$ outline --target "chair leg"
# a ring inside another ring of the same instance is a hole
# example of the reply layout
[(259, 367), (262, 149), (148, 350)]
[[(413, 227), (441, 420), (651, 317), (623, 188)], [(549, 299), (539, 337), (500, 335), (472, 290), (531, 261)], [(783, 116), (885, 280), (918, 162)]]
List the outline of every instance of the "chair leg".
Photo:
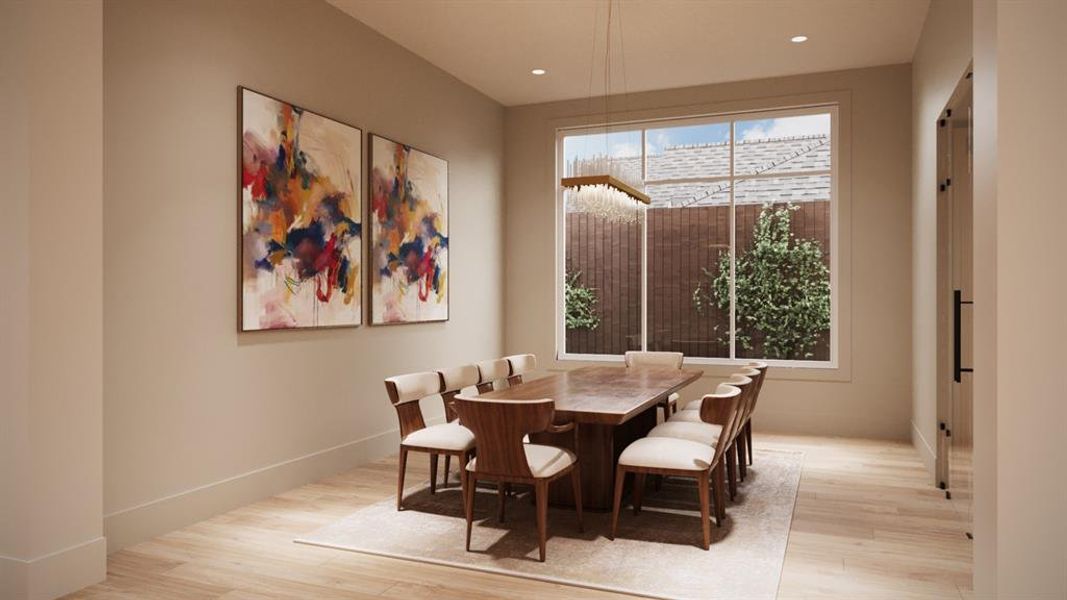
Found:
[(505, 522), (505, 511), (507, 492), (507, 484), (504, 482), (497, 482), (498, 498), (498, 520), (501, 524)]
[(438, 455), (434, 453), (430, 453), (430, 494), (436, 494), (438, 468)]
[(731, 447), (726, 450), (725, 454), (727, 465), (727, 487), (731, 501), (735, 500), (737, 489), (737, 474), (736, 453), (735, 449)]
[(713, 490), (715, 495), (716, 517), (716, 526), (721, 527), (726, 515), (724, 493), (725, 481), (723, 465), (720, 463), (714, 467), (712, 474), (714, 481)]
[(736, 447), (738, 455), (738, 459), (737, 461), (740, 481), (744, 481), (747, 474), (747, 447), (746, 440), (744, 435), (738, 435), (736, 439)]
[(613, 508), (611, 526), (610, 539), (614, 540), (617, 532), (617, 528), (626, 473), (620, 465), (616, 470)]
[(397, 499), (397, 509), (398, 511), (402, 510), (402, 503), (405, 479), (408, 450), (401, 446), (398, 463), (398, 476)]
[(464, 495), (464, 505), (466, 521), (466, 543), (465, 548), (469, 553), (471, 539), (473, 516), (473, 509), (475, 494), (474, 492), (477, 484), (477, 480), (475, 476), (469, 473), (464, 469), (461, 475)]
[(539, 554), (541, 562), (545, 562), (546, 554), (547, 526), (548, 491), (547, 480), (542, 479), (538, 479), (535, 483), (536, 508), (539, 545)]
[(754, 457), (752, 439), (752, 423), (750, 418), (745, 425), (745, 429), (744, 434), (746, 438), (746, 443), (748, 451), (748, 460), (749, 464), (754, 464)]
[(580, 532), (584, 532), (582, 497), (581, 483), (580, 468), (576, 465), (572, 471), (571, 475), (574, 501), (578, 520), (578, 527)]
[(634, 475), (633, 502), (633, 511), (636, 516), (640, 513), (642, 505), (646, 474), (642, 472), (636, 472)]
[(703, 545), (704, 550), (708, 550), (710, 546), (710, 540), (711, 534), (710, 530), (709, 483), (709, 471), (703, 471), (698, 477), (698, 489), (702, 523)]
[(442, 487), (447, 487), (449, 482), (450, 472), (450, 465), (451, 455), (446, 453), (444, 464), (444, 478), (442, 483)]

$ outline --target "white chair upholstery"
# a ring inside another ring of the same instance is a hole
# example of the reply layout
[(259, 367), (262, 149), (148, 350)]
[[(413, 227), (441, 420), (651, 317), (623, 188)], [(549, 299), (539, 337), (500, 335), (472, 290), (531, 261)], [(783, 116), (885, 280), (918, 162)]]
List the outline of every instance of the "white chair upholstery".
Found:
[[(683, 365), (684, 357), (682, 352), (638, 351), (628, 351), (624, 354), (625, 366), (630, 367), (653, 366), (681, 369)], [(676, 405), (680, 398), (679, 393), (671, 393), (666, 400), (665, 417)]]
[(479, 385), (484, 385), (507, 379), (510, 372), (510, 363), (505, 359), (495, 359), (478, 362), (476, 365), (479, 371)]
[[(524, 449), (528, 465), (533, 476), (537, 478), (549, 478), (577, 461), (576, 455), (569, 450), (552, 446), (533, 444), (525, 444)], [(476, 471), (476, 457), (469, 462), (467, 469), (471, 471)]]
[(445, 391), (456, 391), (475, 386), (480, 382), (480, 374), (477, 365), (465, 365), (463, 366), (442, 369), (438, 371), (443, 381)]
[(510, 376), (524, 375), (536, 369), (537, 363), (535, 354), (521, 354), (504, 357), (509, 364), (510, 369), (509, 372)]
[(714, 447), (689, 440), (664, 437), (647, 437), (632, 442), (621, 454), (618, 461), (619, 465), (650, 468), (699, 471), (710, 469), (714, 454)]
[(412, 432), (401, 441), (402, 446), (410, 447), (457, 451), (468, 450), (474, 447), (474, 435), (470, 430), (454, 422), (429, 426)]
[(441, 378), (437, 372), (422, 372), (390, 377), (384, 381), (393, 383), (397, 393), (397, 403), (415, 401), (441, 392)]
[(681, 369), (683, 364), (684, 356), (682, 352), (664, 352), (642, 351), (627, 351), (624, 356), (625, 363), (627, 367), (645, 366), (657, 366)]
[(688, 440), (711, 446), (716, 445), (722, 430), (722, 425), (700, 422), (698, 416), (698, 422), (672, 419), (655, 427), (646, 436), (651, 438), (662, 437)]

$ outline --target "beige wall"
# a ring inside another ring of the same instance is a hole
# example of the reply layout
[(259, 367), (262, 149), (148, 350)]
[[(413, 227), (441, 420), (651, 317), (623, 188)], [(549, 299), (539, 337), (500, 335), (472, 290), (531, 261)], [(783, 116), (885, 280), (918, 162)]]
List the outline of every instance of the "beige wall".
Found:
[[(1061, 181), (1067, 169), (1067, 35), (1067, 4), (1059, 0), (999, 1), (996, 10), (996, 218), (995, 223), (996, 313), (976, 313), (982, 319), (995, 318), (997, 352), (993, 385), (996, 390), (996, 596), (1002, 598), (1067, 598), (1067, 521), (1062, 517), (1067, 492), (1065, 434), (1067, 415), (1064, 341), (1067, 337), (1064, 300), (1067, 296), (1067, 238), (1064, 234), (1067, 212)], [(987, 382), (976, 368), (976, 388)], [(979, 589), (985, 595), (992, 596), (992, 589)]]
[(974, 439), (973, 580), (977, 598), (994, 598), (996, 589), (997, 507), (997, 346), (996, 316), (997, 304), (996, 234), (997, 224), (997, 45), (996, 0), (982, 0), (973, 2), (972, 37), (974, 60), (974, 131), (973, 142), (974, 264), (988, 266), (974, 270), (974, 371), (973, 375)]
[(913, 224), (912, 247), (912, 301), (913, 311), (912, 334), (912, 440), (932, 476), (935, 470), (937, 435), (937, 205), (937, 155), (936, 122), (971, 60), (971, 0), (940, 0), (931, 3), (912, 65), (912, 204)]
[[(909, 64), (874, 68), (634, 94), (612, 103), (627, 110), (613, 120), (666, 117), (774, 107), (831, 99), (842, 100), (841, 119), (844, 151), (841, 155), (843, 237), (840, 243), (842, 311), (842, 369), (836, 372), (773, 370), (756, 422), (759, 429), (907, 439), (911, 416), (911, 291), (903, 282), (911, 281), (911, 72)], [(508, 108), (506, 114), (506, 339), (508, 352), (536, 352), (547, 369), (571, 368), (577, 363), (546, 360), (554, 356), (555, 224), (555, 128), (599, 122), (603, 115), (592, 114), (586, 99)], [(713, 379), (726, 373), (725, 368), (707, 368), (708, 378), (685, 392), (691, 397), (710, 388)]]
[[(113, 0), (105, 6), (105, 327), (105, 524), (111, 550), (395, 450), (397, 422), (381, 382), (388, 375), (499, 356), (502, 346), (502, 107), (322, 1), (182, 1)], [(242, 84), (440, 155), (450, 163), (451, 321), (447, 323), (322, 331), (237, 333), (237, 85)]]
[(0, 157), (5, 168), (0, 196), (4, 215), (0, 222), (0, 307), (0, 519), (0, 598), (51, 598), (98, 581), (105, 576), (105, 544), (102, 535), (102, 143), (102, 4), (98, 1), (71, 3), (44, 0), (32, 3), (0, 2), (0, 96), (4, 145)]

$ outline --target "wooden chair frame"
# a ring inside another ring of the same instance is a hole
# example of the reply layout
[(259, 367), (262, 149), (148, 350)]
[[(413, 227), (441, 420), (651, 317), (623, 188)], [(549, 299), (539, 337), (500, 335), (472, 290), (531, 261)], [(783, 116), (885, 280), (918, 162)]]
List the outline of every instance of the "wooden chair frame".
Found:
[[(624, 362), (627, 367), (646, 366), (660, 366), (681, 369), (684, 363), (684, 354), (680, 352), (636, 351), (627, 351), (624, 355)], [(661, 401), (658, 406), (663, 410), (663, 421), (666, 422), (678, 409), (676, 396), (672, 402), (672, 397), (668, 396)]]
[(476, 486), (479, 481), (495, 481), (498, 485), (499, 516), (502, 520), (507, 486), (511, 484), (531, 485), (534, 490), (540, 561), (544, 562), (546, 554), (548, 494), (550, 483), (570, 474), (572, 483), (579, 529), (583, 531), (580, 467), (576, 461), (548, 477), (538, 477), (533, 474), (527, 461), (523, 437), (531, 433), (546, 432), (553, 433), (574, 432), (576, 448), (578, 439), (576, 423), (553, 424), (554, 401), (550, 399), (528, 401), (476, 399), (460, 396), (455, 397), (455, 406), (461, 422), (474, 433), (479, 450), (474, 471), (464, 467), (461, 477), (464, 493), (464, 505), (467, 524), (466, 535), (466, 551), (470, 549)]
[(766, 362), (753, 362), (748, 367), (757, 370), (760, 374), (756, 382), (756, 388), (747, 414), (743, 422), (743, 435), (745, 439), (745, 444), (747, 448), (747, 460), (748, 464), (754, 464), (754, 457), (752, 437), (752, 422), (751, 420), (769, 368)]
[[(751, 382), (745, 390), (744, 398), (740, 407), (739, 423), (735, 433), (735, 438), (732, 442), (731, 450), (734, 454), (733, 460), (735, 464), (736, 478), (742, 482), (746, 477), (749, 451), (748, 446), (748, 441), (744, 434), (744, 424), (752, 409), (757, 391), (761, 374), (759, 370), (747, 367), (734, 375), (741, 375), (749, 378)], [(733, 484), (736, 493), (736, 480)]]
[[(702, 521), (703, 549), (708, 550), (710, 546), (710, 529), (711, 495), (714, 494), (714, 507), (716, 514), (716, 526), (720, 527), (725, 517), (723, 493), (724, 478), (723, 458), (730, 455), (724, 443), (716, 446), (709, 468), (700, 470), (689, 470), (643, 467), (619, 464), (616, 469), (614, 497), (610, 539), (615, 540), (625, 479), (628, 473), (634, 473), (633, 502), (634, 514), (639, 515), (641, 510), (646, 474), (683, 477), (696, 479)], [(742, 391), (736, 387), (725, 393), (705, 395), (701, 403), (701, 421), (721, 425), (723, 429), (720, 439), (727, 439), (734, 434), (739, 421)]]
[(508, 379), (511, 371), (511, 364), (504, 358), (482, 361), (475, 364), (479, 371), (479, 381), (476, 387), (479, 394), (493, 391), (495, 382)]
[[(455, 421), (458, 417), (454, 405), (454, 399), (464, 389), (477, 386), (480, 381), (480, 374), (476, 365), (465, 365), (463, 366), (437, 370), (441, 379), (442, 385), (441, 395), (446, 421), (450, 423)], [(443, 487), (447, 487), (449, 479), (451, 458), (454, 454), (445, 454)], [(459, 464), (461, 469), (465, 466), (466, 462), (461, 460)]]
[(436, 494), (439, 455), (445, 455), (447, 462), (451, 456), (456, 456), (461, 464), (465, 465), (473, 453), (473, 449), (456, 451), (430, 447), (423, 447), (404, 444), (403, 440), (413, 432), (426, 428), (426, 424), (420, 406), (420, 400), (442, 392), (443, 380), (440, 373), (432, 372), (439, 382), (437, 391), (417, 399), (406, 400), (402, 399), (395, 381), (387, 378), (385, 385), (390, 400), (397, 412), (400, 428), (401, 445), (399, 450), (397, 494), (397, 510), (403, 510), (402, 506), (408, 453), (413, 451), (428, 453), (430, 460), (430, 494)]
[(507, 379), (509, 386), (523, 384), (524, 376), (535, 369), (537, 364), (536, 356), (532, 354), (509, 355), (503, 359), (509, 363), (509, 375)]

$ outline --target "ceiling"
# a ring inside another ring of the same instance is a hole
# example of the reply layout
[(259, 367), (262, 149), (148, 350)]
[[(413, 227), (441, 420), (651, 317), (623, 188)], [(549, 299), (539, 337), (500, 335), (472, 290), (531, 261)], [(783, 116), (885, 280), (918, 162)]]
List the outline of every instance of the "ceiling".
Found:
[[(611, 92), (642, 91), (879, 65), (911, 62), (930, 0), (616, 0), (613, 19)], [(335, 6), (506, 106), (591, 96), (604, 92), (604, 53), (607, 28), (607, 0), (327, 0)], [(803, 44), (790, 43), (790, 37), (802, 34), (810, 38)], [(529, 72), (535, 68), (547, 69), (547, 75), (535, 76)], [(591, 74), (595, 35), (596, 59)], [(622, 56), (625, 64), (625, 88), (623, 83)]]

